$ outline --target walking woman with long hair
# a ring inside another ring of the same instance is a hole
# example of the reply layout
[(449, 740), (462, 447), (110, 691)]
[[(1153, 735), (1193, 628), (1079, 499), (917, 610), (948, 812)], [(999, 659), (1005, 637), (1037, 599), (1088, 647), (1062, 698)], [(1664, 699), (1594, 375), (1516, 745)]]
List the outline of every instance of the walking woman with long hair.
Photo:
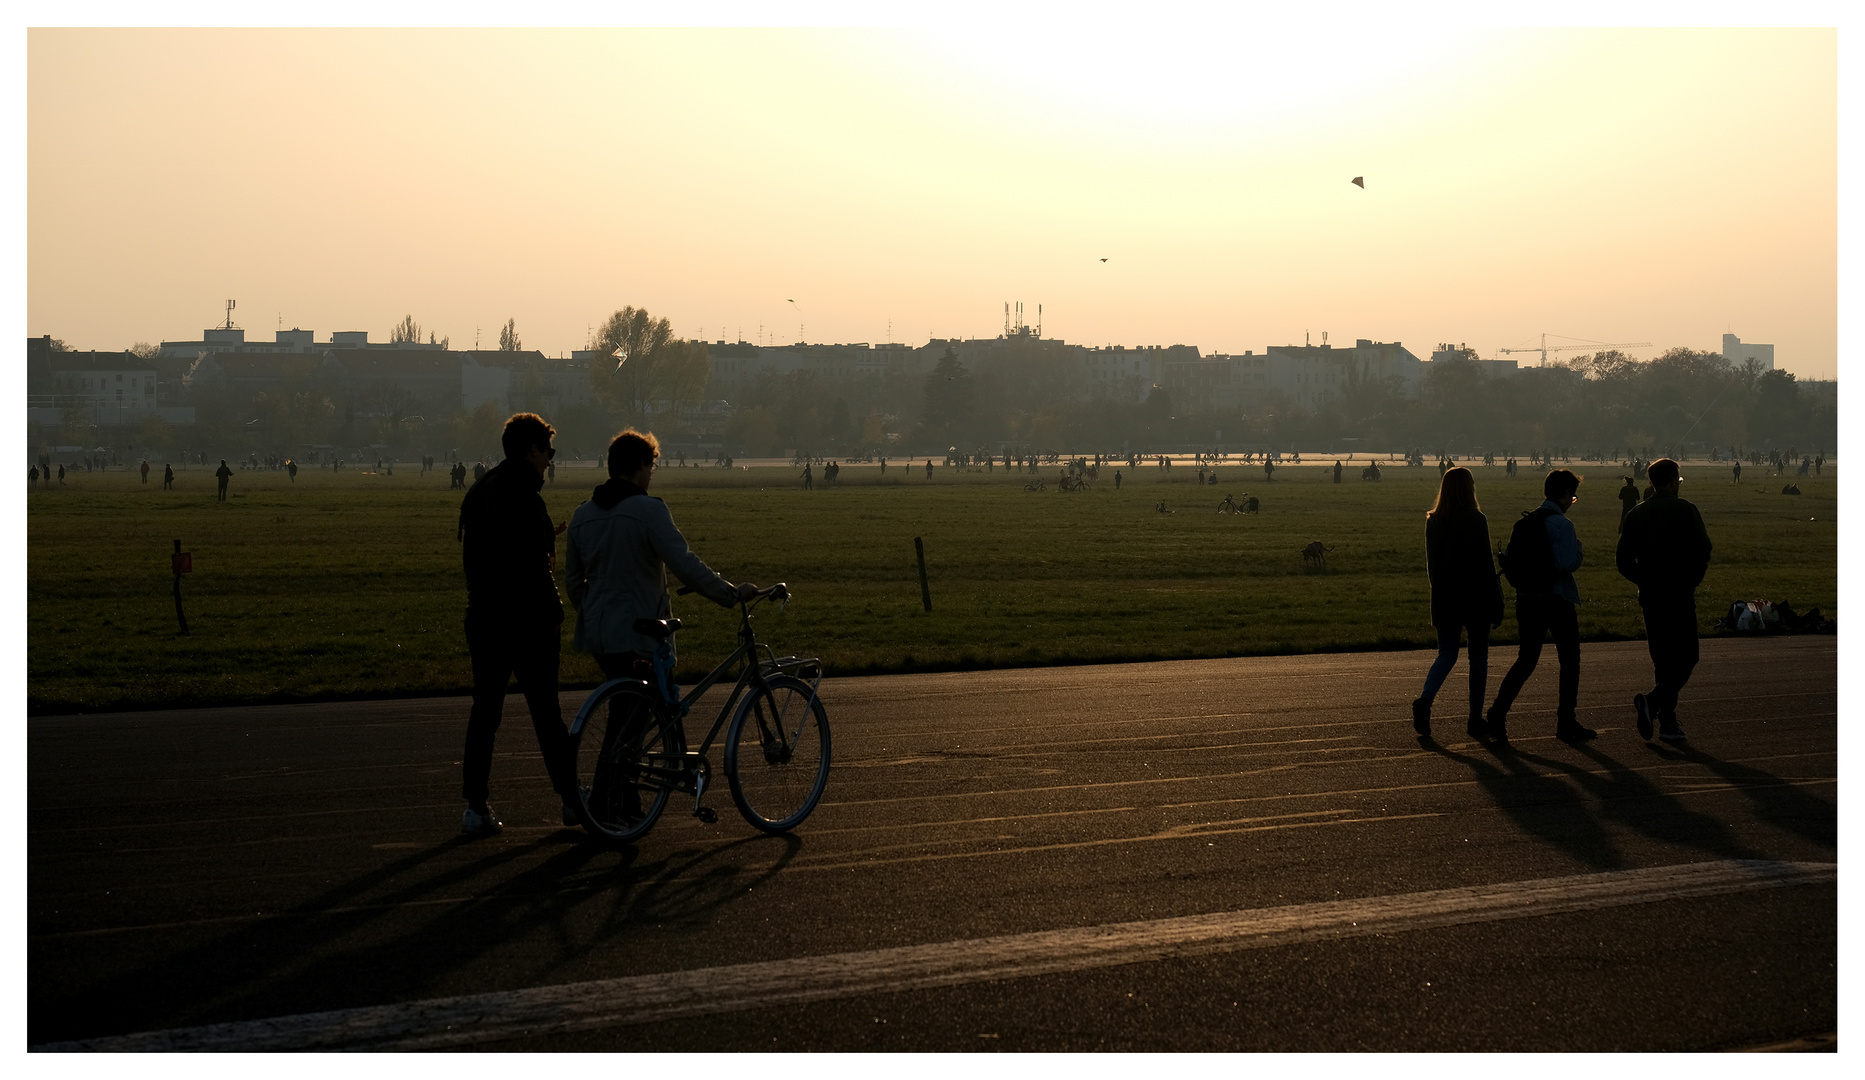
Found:
[(1484, 739), (1487, 730), (1483, 716), (1487, 675), (1487, 651), (1489, 630), (1500, 627), (1504, 615), (1503, 597), (1494, 566), (1487, 520), (1479, 508), (1471, 472), (1462, 466), (1445, 470), (1435, 504), (1427, 514), (1426, 534), (1427, 566), (1431, 589), (1431, 621), (1437, 633), (1439, 652), (1428, 673), (1421, 696), (1412, 703), (1413, 725), (1419, 737), (1429, 736), (1432, 703), (1456, 662), (1461, 634), (1467, 630), (1469, 641), (1469, 702), (1467, 732), (1473, 738)]

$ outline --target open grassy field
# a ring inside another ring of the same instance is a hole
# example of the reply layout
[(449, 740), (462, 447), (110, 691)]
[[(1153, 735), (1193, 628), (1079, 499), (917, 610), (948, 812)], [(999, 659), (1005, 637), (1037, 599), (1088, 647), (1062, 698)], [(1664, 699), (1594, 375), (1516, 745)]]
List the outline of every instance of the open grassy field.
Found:
[[(1436, 490), (1437, 470), (1387, 467), (1383, 483), (1332, 482), (1330, 468), (1286, 465), (1266, 484), (1260, 468), (1225, 466), (1219, 486), (1195, 486), (1193, 466), (1132, 469), (1116, 492), (1110, 467), (1088, 493), (1048, 491), (1025, 492), (1027, 474), (936, 469), (933, 479), (898, 466), (845, 466), (838, 488), (801, 491), (793, 468), (659, 470), (654, 487), (703, 558), (730, 580), (788, 581), (797, 599), (760, 619), (760, 633), (781, 651), (823, 656), (830, 674), (1429, 646), (1422, 517)], [(125, 472), (82, 474), (28, 494), (28, 708), (36, 712), (465, 692), (471, 681), (461, 626), (465, 596), (455, 529), (460, 497), (444, 476), (404, 467), (389, 477), (361, 471), (235, 474), (228, 503), (217, 503), (209, 471), (180, 472), (174, 492)], [(1837, 470), (1832, 465), (1790, 498), (1753, 466), (1738, 487), (1723, 466), (1686, 465), (1684, 494), (1701, 508), (1717, 550), (1698, 602), (1705, 633), (1730, 600), (1764, 597), (1837, 616)], [(1613, 571), (1618, 467), (1574, 464), (1587, 480), (1572, 514), (1588, 557), (1579, 577), (1582, 635), (1591, 640), (1642, 636), (1634, 589)], [(732, 613), (691, 597), (678, 599), (683, 676), (702, 673), (731, 647)], [(1478, 491), (1499, 544), (1518, 513), (1540, 502), (1539, 475), (1476, 467)], [(544, 496), (561, 521), (602, 477), (590, 469), (562, 468)], [(191, 634), (177, 635), (168, 560), (174, 538), (194, 557), (183, 591)], [(569, 652), (566, 621), (565, 686), (593, 685), (599, 677), (590, 658)], [(922, 611), (913, 537), (924, 537), (934, 610)], [(1260, 497), (1259, 516), (1215, 515), (1224, 493)], [(1299, 550), (1312, 539), (1331, 545), (1325, 570), (1306, 568)]]

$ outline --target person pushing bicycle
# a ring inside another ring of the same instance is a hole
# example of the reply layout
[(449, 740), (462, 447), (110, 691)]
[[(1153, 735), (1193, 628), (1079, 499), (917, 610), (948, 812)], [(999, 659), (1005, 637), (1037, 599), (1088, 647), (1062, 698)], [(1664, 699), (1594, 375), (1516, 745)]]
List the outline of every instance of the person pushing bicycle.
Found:
[(577, 615), (573, 647), (592, 654), (607, 679), (631, 674), (637, 661), (652, 659), (658, 640), (633, 629), (637, 619), (669, 619), (672, 613), (666, 575), (668, 568), (691, 590), (726, 608), (756, 596), (759, 587), (749, 582), (733, 585), (711, 570), (691, 549), (662, 500), (647, 495), (660, 450), (656, 436), (628, 428), (611, 440), (607, 456), (609, 480), (594, 489), (592, 498), (577, 507), (568, 526), (565, 587)]

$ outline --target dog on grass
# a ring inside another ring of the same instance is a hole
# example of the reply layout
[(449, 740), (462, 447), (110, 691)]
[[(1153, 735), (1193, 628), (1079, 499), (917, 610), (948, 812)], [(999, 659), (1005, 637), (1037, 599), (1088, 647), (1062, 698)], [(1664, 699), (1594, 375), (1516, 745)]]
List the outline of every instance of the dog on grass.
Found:
[(1312, 541), (1301, 550), (1305, 564), (1325, 568), (1326, 564), (1326, 553), (1332, 550), (1330, 546), (1326, 546), (1319, 541)]

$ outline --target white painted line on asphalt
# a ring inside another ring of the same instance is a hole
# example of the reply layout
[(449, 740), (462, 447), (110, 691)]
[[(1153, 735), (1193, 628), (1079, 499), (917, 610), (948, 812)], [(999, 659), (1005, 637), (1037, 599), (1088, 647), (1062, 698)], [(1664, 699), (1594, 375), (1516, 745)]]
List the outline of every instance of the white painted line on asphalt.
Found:
[(37, 1045), (33, 1051), (208, 1051), (429, 1050), (661, 1020), (1092, 969), (1192, 955), (1531, 917), (1787, 886), (1837, 882), (1835, 862), (1716, 861), (1086, 927), (698, 969)]

